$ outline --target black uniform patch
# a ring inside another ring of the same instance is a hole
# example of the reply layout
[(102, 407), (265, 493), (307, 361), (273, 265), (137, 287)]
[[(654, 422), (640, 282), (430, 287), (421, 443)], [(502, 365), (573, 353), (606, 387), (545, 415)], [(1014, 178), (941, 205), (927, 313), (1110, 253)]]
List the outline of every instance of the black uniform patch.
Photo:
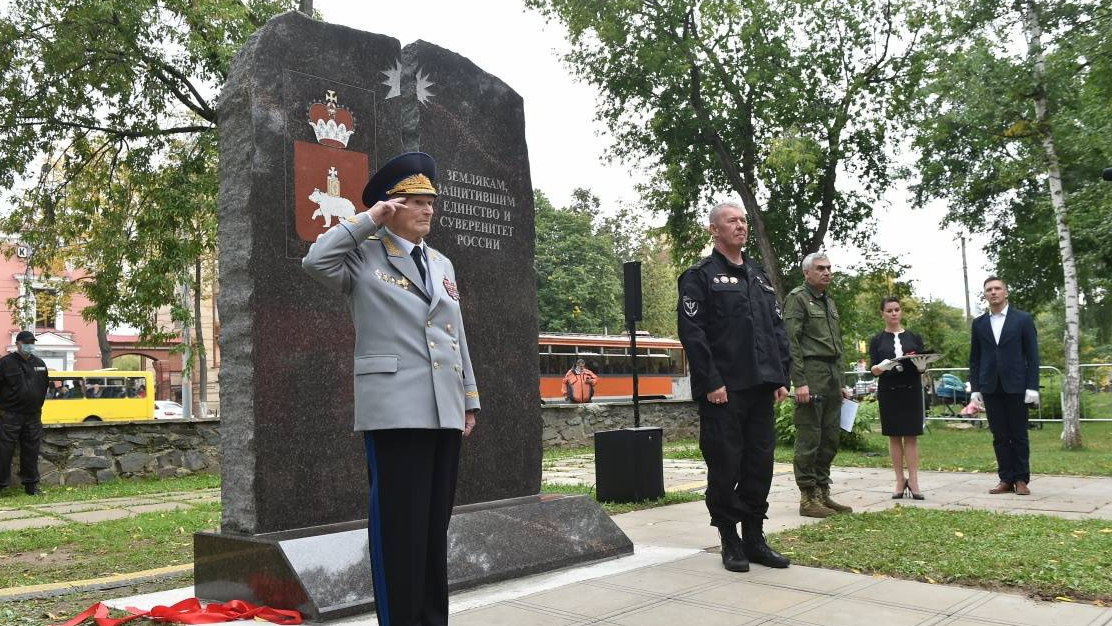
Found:
[(693, 317), (698, 313), (699, 303), (688, 296), (684, 295), (682, 298), (682, 303), (684, 311), (689, 317)]

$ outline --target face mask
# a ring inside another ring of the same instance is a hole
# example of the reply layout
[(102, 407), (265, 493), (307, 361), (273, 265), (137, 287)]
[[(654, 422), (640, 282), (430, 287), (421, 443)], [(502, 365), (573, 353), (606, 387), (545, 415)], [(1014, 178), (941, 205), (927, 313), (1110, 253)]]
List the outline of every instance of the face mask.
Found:
[(29, 356), (34, 354), (35, 350), (35, 344), (19, 344), (19, 349), (22, 354)]

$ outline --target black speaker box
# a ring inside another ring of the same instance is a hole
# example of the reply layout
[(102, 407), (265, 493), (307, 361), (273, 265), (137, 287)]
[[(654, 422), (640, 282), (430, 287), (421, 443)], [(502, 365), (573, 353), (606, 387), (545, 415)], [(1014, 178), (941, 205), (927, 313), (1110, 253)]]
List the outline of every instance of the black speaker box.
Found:
[(642, 427), (596, 432), (594, 436), (596, 485), (597, 499), (601, 501), (622, 502), (636, 502), (663, 497), (664, 493), (662, 458), (662, 427)]
[(624, 278), (624, 311), (626, 321), (639, 321), (643, 319), (642, 312), (641, 262), (637, 261), (625, 262), (623, 266)]

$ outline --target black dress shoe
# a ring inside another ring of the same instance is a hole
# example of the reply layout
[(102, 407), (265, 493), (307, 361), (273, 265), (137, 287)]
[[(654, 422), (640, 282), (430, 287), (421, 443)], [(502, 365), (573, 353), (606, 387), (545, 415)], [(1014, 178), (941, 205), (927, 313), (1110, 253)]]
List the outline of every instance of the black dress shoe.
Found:
[(25, 485), (25, 494), (34, 496), (44, 495), (44, 492), (36, 485)]
[(790, 560), (768, 546), (763, 534), (763, 519), (743, 522), (743, 532), (742, 549), (745, 556), (751, 563), (755, 563), (772, 568), (787, 568), (790, 564)]
[(721, 543), (721, 552), (723, 565), (726, 570), (733, 572), (748, 572), (750, 568), (749, 560), (746, 557), (742, 545), (742, 539), (738, 536), (735, 528), (719, 528)]

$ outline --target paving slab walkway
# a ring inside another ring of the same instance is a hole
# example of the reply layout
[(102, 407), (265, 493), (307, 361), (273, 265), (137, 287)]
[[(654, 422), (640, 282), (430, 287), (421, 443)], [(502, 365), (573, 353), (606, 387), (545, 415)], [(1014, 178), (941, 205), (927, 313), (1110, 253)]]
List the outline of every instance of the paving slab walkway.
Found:
[[(938, 585), (800, 566), (777, 570), (756, 566), (747, 574), (725, 572), (717, 555), (707, 550), (718, 545), (703, 502), (693, 502), (617, 515), (613, 519), (635, 543), (634, 556), (491, 585), (451, 595), (450, 604), (452, 626), (688, 626), (1084, 626), (1112, 626), (1112, 609), (1090, 605), (1037, 601), (1018, 595), (956, 586)], [(994, 476), (981, 473), (923, 472), (921, 481), (926, 501), (891, 501), (892, 474), (888, 469), (835, 468), (833, 493), (859, 510), (880, 510), (896, 504), (954, 509), (985, 509), (1016, 513), (1042, 513), (1066, 517), (1112, 519), (1112, 478), (1037, 476), (1031, 482), (1033, 496), (989, 496), (986, 490), (997, 482)], [(776, 465), (767, 530), (776, 531), (815, 521), (797, 516), (798, 496), (789, 465)], [(577, 484), (593, 484), (593, 467), (588, 457), (575, 457), (546, 465), (545, 481)], [(664, 479), (671, 488), (697, 489), (704, 469), (699, 461), (669, 461)], [(110, 606), (146, 608), (191, 597), (194, 591), (189, 587), (161, 593), (109, 601)], [(373, 614), (329, 622), (329, 626), (371, 626), (378, 623)]]
[(143, 513), (186, 509), (201, 503), (220, 502), (220, 489), (214, 488), (184, 492), (174, 492), (127, 497), (39, 504), (23, 502), (20, 506), (8, 505), (0, 498), (0, 531), (17, 530), (59, 525), (71, 522), (94, 523), (136, 516)]

